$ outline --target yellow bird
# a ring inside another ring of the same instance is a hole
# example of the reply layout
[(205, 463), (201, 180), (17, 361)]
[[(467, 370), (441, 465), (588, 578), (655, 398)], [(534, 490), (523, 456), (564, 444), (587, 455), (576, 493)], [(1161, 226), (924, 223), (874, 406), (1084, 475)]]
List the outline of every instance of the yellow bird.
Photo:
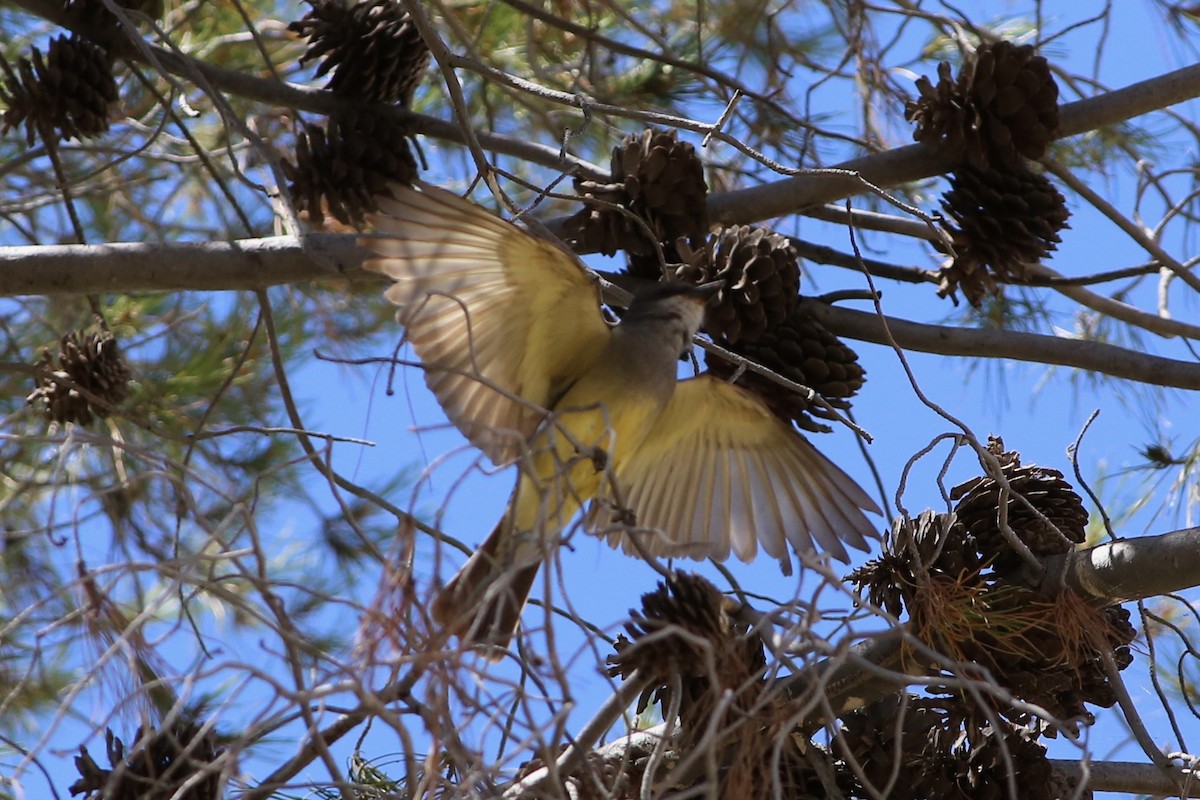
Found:
[(855, 482), (749, 392), (708, 375), (677, 381), (678, 362), (702, 324), (705, 303), (716, 287), (663, 283), (636, 297), (617, 325), (608, 325), (601, 312), (599, 287), (573, 255), (447, 191), (419, 183), (415, 188), (395, 187), (371, 219), (375, 232), (359, 242), (376, 253), (364, 266), (395, 281), (386, 292), (424, 369), (427, 384), (457, 428), (497, 465), (519, 464), (519, 478), (508, 508), (491, 534), (441, 592), (433, 606), (433, 618), (466, 644), (502, 648), (509, 644), (537, 572), (571, 519), (590, 501), (585, 526), (625, 552), (668, 557), (753, 559), (759, 546), (790, 571), (792, 559), (787, 544), (805, 556), (819, 549), (845, 562), (849, 559), (842, 542), (863, 550), (877, 531), (862, 511), (880, 511)]

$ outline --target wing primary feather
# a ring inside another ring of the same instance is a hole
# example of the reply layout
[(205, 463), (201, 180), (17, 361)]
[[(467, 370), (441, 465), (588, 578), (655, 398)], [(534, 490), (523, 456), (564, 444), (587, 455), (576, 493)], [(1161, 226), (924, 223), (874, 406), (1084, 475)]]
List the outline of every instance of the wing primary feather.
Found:
[(731, 449), (729, 453), (730, 479), (733, 484), (731, 512), (729, 523), (728, 542), (732, 542), (736, 552), (739, 548), (739, 541), (748, 532), (752, 537), (756, 535), (753, 529), (753, 497), (748, 481), (747, 470), (742, 459), (743, 451)]
[(714, 465), (717, 460), (717, 453), (710, 451), (700, 461), (700, 472), (696, 480), (696, 496), (692, 519), (688, 531), (693, 548), (702, 546), (705, 555), (710, 555), (713, 546), (711, 530), (713, 516), (712, 511), (714, 499), (713, 485), (714, 475)]
[(764, 505), (767, 519), (759, 519), (756, 523), (758, 539), (762, 542), (781, 536), (787, 522), (781, 509), (781, 500), (787, 500), (787, 494), (780, 495), (778, 481), (780, 476), (778, 459), (769, 458), (770, 452), (759, 451), (751, 454), (758, 471), (756, 476), (760, 496)]
[(713, 554), (713, 558), (727, 558), (730, 553), (730, 542), (728, 542), (728, 526), (725, 519), (730, 518), (730, 483), (727, 476), (727, 464), (728, 452), (719, 448), (715, 452), (709, 453), (708, 457), (712, 463), (713, 475), (707, 509), (707, 516), (704, 520), (704, 538), (708, 543), (709, 552)]

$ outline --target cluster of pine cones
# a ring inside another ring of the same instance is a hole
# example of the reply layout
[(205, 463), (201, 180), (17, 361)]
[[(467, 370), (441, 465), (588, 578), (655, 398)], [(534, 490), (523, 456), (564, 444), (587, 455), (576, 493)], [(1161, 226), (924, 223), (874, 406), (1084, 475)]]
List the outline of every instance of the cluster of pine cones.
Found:
[[(52, 154), (59, 141), (96, 139), (107, 132), (120, 94), (114, 70), (117, 56), (127, 47), (131, 32), (100, 0), (64, 0), (63, 10), (72, 28), (88, 34), (55, 35), (44, 52), (36, 47), (12, 64), (0, 54), (0, 104), (5, 107), (0, 119), (0, 134), (22, 127), (29, 146), (40, 140)], [(51, 422), (87, 425), (97, 418), (108, 416), (127, 396), (131, 372), (114, 336), (101, 321), (90, 331), (69, 331), (60, 338), (56, 355), (45, 349), (34, 367), (34, 388), (25, 401)], [(162, 15), (162, 3), (155, 0), (116, 0), (129, 22)]]
[[(1010, 796), (1011, 775), (1020, 775), (1020, 795), (1035, 800), (1063, 800), (1077, 795), (1077, 786), (1053, 771), (1041, 738), (1057, 734), (1054, 725), (989, 696), (986, 708), (966, 690), (933, 687), (921, 694), (895, 694), (845, 714), (829, 748), (812, 742), (769, 666), (760, 632), (738, 619), (739, 606), (701, 576), (677, 572), (641, 599), (608, 661), (610, 675), (643, 682), (638, 713), (654, 702), (678, 731), (671, 748), (680, 753), (711, 752), (723, 768), (712, 775), (696, 775), (672, 788), (715, 791), (715, 795), (758, 798), (825, 796), (830, 775), (845, 798), (875, 798), (889, 786), (892, 798), (1001, 798)], [(1097, 610), (1018, 591), (989, 574), (988, 546), (979, 546), (996, 517), (994, 501), (991, 521), (970, 512), (962, 523), (952, 515), (927, 514), (898, 529), (892, 551), (856, 576), (876, 596), (897, 585), (898, 601), (913, 613), (913, 632), (941, 652), (946, 652), (946, 623), (921, 626), (915, 616), (929, 589), (919, 583), (942, 582), (941, 598), (989, 619), (971, 621), (970, 636), (954, 644), (964, 677), (983, 678), (982, 668), (1017, 700), (1043, 707), (1063, 726), (1091, 718), (1083, 703), (1109, 707), (1116, 699), (1100, 662), (1108, 654), (1122, 670), (1131, 662), (1129, 644), (1136, 634), (1119, 605)], [(1073, 540), (1081, 531), (1078, 498), (1054, 471), (1024, 466), (1014, 457), (1004, 474), (1016, 491), (1028, 490), (1036, 508), (1064, 528), (1060, 537)], [(603, 788), (619, 797), (644, 780), (636, 763), (627, 770), (602, 773)], [(1012, 527), (1032, 550), (1061, 550), (1041, 529), (1016, 519)], [(965, 491), (975, 497), (997, 490), (997, 482), (983, 478)], [(1075, 625), (1079, 635), (1064, 635), (1058, 627), (1064, 622)], [(940, 613), (953, 618), (957, 607), (949, 605)]]
[[(849, 579), (869, 602), (908, 622), (912, 634), (944, 657), (946, 674), (998, 684), (1014, 701), (989, 694), (985, 701), (958, 686), (927, 686), (924, 692), (892, 695), (840, 716), (841, 724), (830, 748), (811, 743), (771, 671), (760, 632), (740, 620), (739, 606), (700, 576), (676, 572), (641, 600), (609, 658), (610, 675), (644, 680), (637, 711), (656, 701), (663, 716), (679, 727), (673, 749), (686, 753), (712, 747), (724, 769), (716, 775), (719, 797), (737, 788), (746, 797), (793, 797), (825, 794), (821, 778), (832, 775), (844, 797), (871, 798), (890, 786), (889, 798), (1000, 798), (1010, 796), (1012, 774), (1020, 776), (1020, 796), (1048, 800), (1077, 796), (1077, 786), (1052, 770), (1042, 738), (1093, 720), (1088, 706), (1111, 707), (1117, 700), (1104, 663), (1110, 659), (1121, 670), (1133, 662), (1130, 646), (1137, 633), (1121, 605), (1093, 608), (1069, 592), (1051, 598), (1012, 580), (1023, 566), (1023, 548), (1036, 557), (1065, 553), (1084, 540), (1088, 516), (1081, 499), (1059, 471), (1021, 462), (1020, 455), (993, 437), (986, 448), (1000, 466), (999, 476), (984, 475), (953, 488), (954, 512), (897, 521), (883, 555), (852, 573)], [(1046, 710), (1046, 719), (1028, 713), (1031, 706)], [(637, 774), (614, 778), (637, 783)], [(792, 741), (805, 741), (805, 749), (788, 746)]]
[(346, 102), (321, 125), (303, 124), (298, 134), (294, 157), (282, 164), (296, 208), (319, 227), (328, 215), (347, 226), (361, 228), (364, 214), (376, 209), (374, 198), (384, 193), (389, 182), (410, 183), (417, 177), (417, 162), (407, 140), (410, 132), (379, 104), (407, 108), (431, 58), (429, 51), (402, 5), (391, 0), (366, 0), (348, 4), (339, 0), (310, 0), (311, 11), (287, 28), (309, 40), (302, 62), (318, 60), (317, 77), (329, 75), (327, 88)]
[(998, 294), (1003, 284), (1024, 280), (1028, 264), (1038, 262), (1056, 248), (1069, 216), (1063, 196), (1044, 175), (1031, 169), (1030, 161), (1043, 157), (1058, 128), (1058, 89), (1047, 63), (1033, 48), (1002, 41), (982, 44), (965, 63), (955, 78), (948, 63), (939, 65), (937, 85), (924, 76), (917, 81), (919, 97), (907, 105), (906, 116), (916, 124), (914, 139), (930, 144), (955, 164), (950, 188), (941, 201), (947, 217), (943, 224), (954, 249), (952, 259), (942, 270), (939, 295), (955, 297), (959, 289), (973, 306), (979, 307), (988, 296)]
[[(707, 216), (707, 189), (703, 165), (691, 144), (679, 140), (675, 131), (648, 130), (627, 136), (612, 152), (610, 182), (602, 183), (577, 179), (574, 186), (586, 206), (564, 224), (564, 237), (582, 251), (626, 252), (631, 276), (644, 280), (672, 279), (693, 283), (720, 281), (723, 285), (707, 315), (704, 330), (716, 344), (793, 382), (813, 389), (815, 397), (804, 395), (755, 372), (741, 371), (738, 383), (761, 395), (778, 415), (812, 431), (828, 429), (811, 418), (832, 416), (828, 408), (848, 408), (848, 399), (862, 386), (865, 376), (854, 352), (800, 307), (800, 267), (797, 253), (788, 238), (763, 227), (733, 226), (710, 234)], [(722, 378), (730, 378), (741, 366), (711, 353), (706, 359), (707, 369)]]

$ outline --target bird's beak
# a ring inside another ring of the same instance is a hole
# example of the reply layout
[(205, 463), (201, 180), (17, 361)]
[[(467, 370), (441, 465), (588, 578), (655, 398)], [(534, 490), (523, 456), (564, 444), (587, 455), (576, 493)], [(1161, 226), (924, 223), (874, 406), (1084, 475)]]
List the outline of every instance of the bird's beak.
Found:
[(697, 296), (704, 298), (706, 302), (710, 302), (717, 294), (724, 285), (724, 281), (716, 280), (718, 281), (712, 281), (696, 286), (694, 290)]

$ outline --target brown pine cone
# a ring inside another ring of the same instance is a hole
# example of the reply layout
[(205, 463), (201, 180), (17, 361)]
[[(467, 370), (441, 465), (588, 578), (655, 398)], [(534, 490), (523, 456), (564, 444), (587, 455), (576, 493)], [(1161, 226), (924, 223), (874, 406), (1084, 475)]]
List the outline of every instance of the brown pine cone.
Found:
[(704, 329), (716, 342), (726, 345), (755, 342), (768, 331), (784, 323), (796, 308), (799, 300), (800, 267), (795, 249), (786, 237), (761, 227), (738, 226), (725, 229), (709, 238), (703, 247), (694, 250), (684, 242), (678, 245), (683, 266), (677, 270), (676, 279), (697, 284), (717, 280), (724, 284), (706, 313)]
[(959, 287), (972, 305), (978, 307), (986, 295), (999, 293), (1001, 283), (1020, 282), (1026, 278), (1026, 264), (1038, 262), (1054, 250), (1060, 241), (1059, 232), (1065, 228), (1070, 215), (1063, 197), (1048, 179), (1027, 169), (981, 171), (963, 166), (952, 175), (950, 189), (943, 197), (942, 204), (949, 218), (941, 223), (949, 234), (955, 250), (952, 262), (942, 270), (938, 295), (953, 296)]
[[(813, 317), (797, 307), (780, 323), (769, 327), (752, 342), (731, 343), (721, 339), (716, 340), (732, 351), (775, 372), (785, 378), (810, 388), (835, 408), (850, 408), (849, 400), (865, 383), (865, 371), (858, 363), (857, 354)], [(778, 416), (792, 421), (805, 430), (826, 433), (830, 428), (812, 418), (832, 419), (833, 413), (807, 397), (755, 372), (745, 370), (738, 379), (738, 384), (759, 395)], [(705, 357), (707, 369), (724, 380), (737, 372), (737, 366), (710, 352)]]
[(916, 123), (914, 139), (934, 146), (950, 160), (980, 169), (995, 167), (1013, 169), (1022, 167), (1024, 159), (1038, 159), (1043, 155), (1058, 130), (1058, 89), (1045, 59), (1037, 55), (1033, 46), (1019, 46), (1005, 41), (981, 45), (972, 57), (967, 59), (957, 78), (952, 80), (950, 65), (944, 62), (938, 66), (938, 82), (935, 87), (925, 76), (917, 80), (919, 97), (906, 105), (906, 117)]
[[(655, 242), (671, 244), (681, 238), (698, 241), (707, 231), (707, 193), (703, 165), (691, 144), (678, 141), (677, 132), (648, 129), (642, 133), (629, 135), (613, 150), (610, 184), (576, 179), (574, 186), (585, 202), (585, 208), (564, 223), (565, 237), (581, 249), (612, 255), (619, 249), (636, 256), (655, 256)], [(588, 199), (598, 200), (610, 205), (587, 204)], [(639, 225), (630, 215), (640, 218), (646, 225)]]
[(319, 225), (327, 212), (343, 224), (361, 228), (364, 214), (377, 208), (375, 197), (385, 193), (390, 182), (410, 183), (417, 177), (417, 164), (406, 138), (407, 132), (383, 113), (363, 107), (337, 113), (328, 119), (328, 130), (319, 126), (306, 124), (297, 138), (295, 161), (284, 160), (282, 166), (289, 183), (289, 190), (298, 210), (303, 211), (314, 224)]
[(691, 722), (697, 721), (696, 702), (707, 706), (725, 689), (736, 689), (766, 666), (762, 643), (757, 637), (748, 636), (746, 627), (733, 621), (729, 614), (733, 603), (704, 578), (691, 573), (673, 572), (667, 581), (659, 583), (655, 591), (643, 595), (641, 610), (631, 610), (631, 620), (624, 625), (628, 636), (620, 635), (615, 645), (616, 654), (607, 658), (610, 676), (628, 677), (636, 670), (652, 683), (639, 702), (638, 711), (644, 710), (652, 693), (664, 712), (670, 705), (670, 691), (677, 678), (683, 678), (680, 717)]
[(56, 131), (58, 138), (83, 140), (101, 135), (108, 130), (110, 115), (118, 97), (111, 56), (102, 48), (73, 34), (70, 38), (61, 35), (52, 39), (45, 59), (37, 48), (33, 48), (30, 57), (18, 59), (15, 69), (0, 55), (0, 63), (5, 79), (0, 89), (0, 99), (6, 107), (0, 134), (24, 124), (27, 144), (32, 145), (39, 134), (48, 135)]
[(312, 8), (303, 18), (288, 25), (288, 30), (310, 39), (301, 63), (321, 59), (316, 72), (317, 78), (333, 72), (327, 87), (340, 96), (372, 102), (397, 103), (407, 106), (430, 61), (429, 50), (402, 5), (395, 0), (363, 0), (349, 3), (344, 0), (308, 0)]
[(911, 613), (918, 588), (926, 585), (931, 577), (977, 586), (984, 584), (980, 572), (984, 566), (978, 555), (974, 539), (952, 514), (935, 514), (927, 510), (906, 522), (902, 517), (894, 520), (891, 535), (886, 542), (880, 558), (872, 560), (850, 574), (847, 579), (861, 591), (865, 590), (871, 603), (898, 617), (906, 610)]
[(137, 729), (134, 739), (138, 746), (127, 754), (124, 743), (109, 729), (106, 733), (106, 747), (110, 768), (101, 768), (83, 746), (74, 761), (81, 777), (68, 788), (71, 794), (86, 794), (85, 800), (143, 800), (180, 797), (184, 800), (218, 800), (221, 795), (220, 771), (212, 766), (222, 753), (213, 729), (206, 729), (192, 720), (177, 721), (169, 730)]
[(39, 409), (48, 420), (60, 423), (71, 422), (86, 426), (96, 417), (107, 417), (115, 407), (126, 399), (131, 375), (129, 366), (121, 354), (116, 340), (109, 331), (86, 333), (71, 330), (60, 339), (57, 369), (49, 350), (44, 350), (35, 371), (36, 388), (26, 399), (27, 403)]
[[(990, 437), (988, 449), (1000, 462), (1003, 473), (1013, 491), (1025, 497), (1051, 524), (1039, 518), (1013, 496), (1007, 499), (1007, 523), (1014, 533), (1036, 555), (1051, 555), (1070, 551), (1075, 543), (1084, 542), (1088, 514), (1079, 496), (1059, 471), (1034, 465), (1021, 466), (1019, 452), (1005, 451), (1002, 438)], [(963, 483), (952, 490), (951, 499), (957, 501), (955, 512), (958, 519), (975, 537), (983, 558), (994, 557), (996, 570), (1003, 571), (1019, 566), (1020, 558), (1007, 542), (999, 528), (1000, 485), (991, 476), (982, 476)]]
[(1037, 55), (1033, 45), (1018, 46), (1006, 41), (983, 45), (977, 50), (971, 66), (960, 78), (980, 115), (978, 126), (987, 136), (992, 163), (1012, 168), (1021, 166), (1023, 158), (1035, 160), (1044, 155), (1058, 128), (1058, 89), (1045, 58)]
[[(114, 53), (122, 53), (128, 50), (132, 44), (122, 29), (122, 23), (105, 5), (104, 0), (63, 0), (62, 7), (68, 19), (67, 27), (78, 32), (90, 41), (107, 49)], [(152, 19), (162, 18), (164, 11), (164, 0), (115, 0), (116, 5), (128, 11), (135, 12), (131, 19), (136, 23), (139, 15), (144, 15)]]

